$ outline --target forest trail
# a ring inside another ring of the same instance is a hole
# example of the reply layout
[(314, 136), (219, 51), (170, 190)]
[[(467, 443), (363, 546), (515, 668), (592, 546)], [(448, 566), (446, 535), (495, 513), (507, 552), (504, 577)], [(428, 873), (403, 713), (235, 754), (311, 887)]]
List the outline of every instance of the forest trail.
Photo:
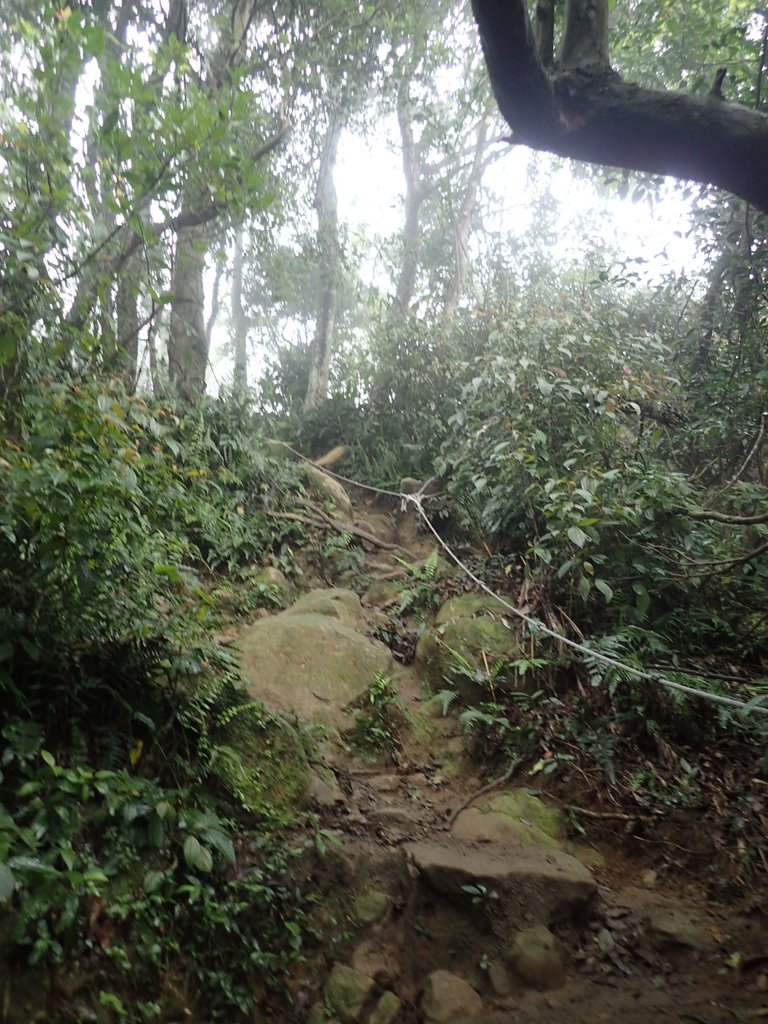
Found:
[[(729, 904), (711, 899), (712, 873), (688, 873), (684, 853), (700, 826), (693, 810), (672, 840), (658, 819), (648, 822), (609, 808), (584, 805), (576, 782), (550, 793), (541, 790), (541, 776), (518, 764), (489, 780), (488, 770), (469, 756), (455, 705), (444, 708), (424, 690), (425, 667), (393, 633), (392, 689), (377, 709), (388, 717), (391, 743), (384, 754), (372, 752), (371, 691), (347, 704), (315, 691), (323, 645), (308, 639), (316, 657), (282, 666), (278, 707), (295, 707), (326, 723), (328, 737), (310, 791), (325, 842), (304, 881), (321, 895), (312, 919), (317, 943), (292, 981), (294, 1004), (291, 1020), (348, 1024), (503, 1024), (547, 1021), (586, 1024), (617, 1019), (632, 1024), (655, 1020), (712, 1024), (768, 1018), (768, 923), (764, 905), (746, 898)], [(356, 571), (372, 580), (360, 604), (348, 586), (316, 590), (274, 619), (299, 615), (302, 631), (325, 631), (336, 616), (378, 648), (402, 589), (424, 578), (419, 571), (431, 557), (433, 542), (417, 530), (413, 515), (359, 496), (349, 505), (336, 493), (349, 531), (363, 538), (366, 563)], [(253, 696), (276, 697), (274, 688), (263, 695), (245, 657), (246, 675)]]

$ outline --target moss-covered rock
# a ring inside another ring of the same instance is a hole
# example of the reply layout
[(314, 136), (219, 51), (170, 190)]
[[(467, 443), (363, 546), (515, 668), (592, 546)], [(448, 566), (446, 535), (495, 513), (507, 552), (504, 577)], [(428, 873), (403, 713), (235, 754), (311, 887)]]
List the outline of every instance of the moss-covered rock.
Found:
[(368, 1024), (393, 1024), (400, 1014), (403, 1005), (400, 999), (392, 992), (388, 991), (383, 994), (374, 1008), (369, 1018)]
[(454, 836), (469, 842), (511, 844), (515, 846), (536, 846), (552, 850), (560, 849), (560, 841), (565, 833), (565, 823), (561, 812), (549, 806), (528, 790), (515, 790), (508, 793), (501, 793), (473, 807), (469, 807), (459, 815), (454, 826)]
[(286, 610), (287, 615), (308, 614), (322, 615), (338, 621), (353, 628), (361, 628), (365, 622), (360, 599), (354, 591), (344, 588), (321, 588), (309, 592), (298, 598), (291, 607)]
[(363, 604), (367, 606), (376, 606), (380, 608), (387, 608), (399, 603), (402, 597), (403, 581), (387, 580), (373, 580), (362, 598)]
[(373, 979), (352, 968), (342, 964), (336, 964), (329, 977), (325, 987), (325, 1002), (338, 1019), (346, 1024), (355, 1024), (359, 1020), (364, 1007), (371, 997), (376, 987)]
[(386, 894), (374, 889), (370, 889), (359, 894), (355, 899), (352, 909), (353, 918), (360, 925), (371, 925), (383, 919), (391, 910), (392, 902)]
[(306, 751), (299, 732), (289, 721), (281, 717), (264, 713), (257, 706), (251, 711), (245, 711), (232, 719), (216, 738), (216, 753), (210, 771), (250, 810), (258, 814), (268, 808), (270, 813), (287, 814), (302, 806), (307, 800), (311, 778)]
[(512, 661), (520, 656), (519, 640), (516, 634), (499, 620), (488, 617), (461, 617), (447, 620), (425, 631), (419, 639), (416, 650), (417, 664), (433, 689), (455, 688), (466, 703), (475, 703), (489, 698), (488, 689), (481, 684), (486, 665), (493, 665), (500, 660)]
[(453, 619), (471, 619), (480, 615), (493, 616), (497, 618), (502, 614), (504, 610), (501, 604), (489, 595), (469, 593), (455, 596), (444, 603), (436, 615), (436, 624), (442, 624)]
[(348, 729), (355, 723), (349, 707), (366, 692), (378, 674), (392, 676), (396, 666), (389, 651), (384, 645), (371, 641), (348, 623), (362, 621), (359, 600), (351, 591), (329, 590), (306, 595), (288, 611), (257, 622), (243, 630), (240, 635), (242, 673), (251, 696), (273, 709), (293, 710), (306, 721), (316, 720), (337, 731)]

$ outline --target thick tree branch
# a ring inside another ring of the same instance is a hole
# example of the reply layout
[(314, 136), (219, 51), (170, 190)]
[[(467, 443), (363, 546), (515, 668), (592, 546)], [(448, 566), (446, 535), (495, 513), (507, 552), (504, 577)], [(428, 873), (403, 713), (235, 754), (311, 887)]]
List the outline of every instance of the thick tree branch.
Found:
[[(472, 0), (491, 82), (501, 110), (519, 142), (566, 157), (656, 174), (670, 175), (721, 187), (768, 213), (768, 116), (708, 94), (702, 96), (646, 89), (622, 81), (601, 58), (603, 25), (599, 0), (571, 0), (586, 18), (591, 7), (594, 16), (592, 41), (566, 48), (569, 66), (548, 72), (539, 58), (525, 0)], [(574, 67), (577, 52), (584, 62)]]
[(755, 525), (768, 523), (768, 512), (751, 516), (741, 516), (736, 514), (726, 513), (711, 510), (687, 508), (683, 511), (688, 518), (700, 521), (710, 521), (739, 526)]

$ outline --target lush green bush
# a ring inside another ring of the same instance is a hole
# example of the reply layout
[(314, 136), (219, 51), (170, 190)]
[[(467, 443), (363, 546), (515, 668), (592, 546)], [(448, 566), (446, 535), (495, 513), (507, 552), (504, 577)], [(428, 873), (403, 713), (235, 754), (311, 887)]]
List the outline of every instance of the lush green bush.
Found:
[[(767, 571), (761, 562), (728, 565), (745, 553), (745, 541), (738, 532), (689, 517), (685, 510), (704, 501), (704, 492), (668, 460), (668, 431), (653, 415), (674, 417), (676, 388), (665, 372), (669, 354), (657, 336), (644, 329), (636, 331), (620, 310), (610, 307), (551, 316), (527, 316), (499, 323), (488, 337), (489, 352), (468, 364), (460, 408), (450, 418), (454, 436), (446, 443), (443, 467), (448, 477), (453, 512), (470, 532), (477, 527), (536, 583), (546, 605), (555, 602), (584, 626), (610, 628), (612, 624), (650, 624), (669, 635), (672, 645), (694, 652), (713, 642), (760, 648), (766, 630), (745, 617), (744, 608), (763, 608)], [(710, 585), (709, 569), (722, 566), (716, 595)]]
[(212, 402), (193, 413), (178, 416), (171, 407), (128, 396), (118, 386), (45, 381), (28, 391), (8, 428), (0, 454), (0, 636), (5, 688), (18, 676), (45, 677), (53, 662), (66, 671), (62, 659), (76, 659), (81, 665), (97, 661), (108, 648), (148, 652), (153, 646), (178, 643), (188, 621), (205, 616), (207, 599), (195, 575), (194, 566), (234, 568), (265, 560), (292, 531), (266, 517), (267, 506), (280, 507), (290, 487), (297, 487), (292, 467), (268, 457), (259, 441), (251, 415), (240, 405)]
[[(301, 900), (284, 885), (287, 852), (269, 838), (269, 829), (285, 820), (286, 808), (270, 806), (270, 792), (259, 780), (271, 772), (270, 753), (285, 729), (245, 699), (232, 656), (212, 639), (208, 627), (216, 612), (200, 571), (225, 565), (234, 572), (279, 554), (288, 535), (266, 512), (291, 501), (296, 469), (266, 455), (249, 409), (233, 400), (207, 403), (193, 413), (126, 395), (117, 383), (42, 380), (27, 388), (7, 415), (0, 456), (0, 905), (1, 956), (19, 969), (90, 957), (96, 961), (101, 1003), (112, 1019), (154, 1020), (168, 1012), (167, 980), (189, 990), (206, 1020), (246, 1019), (256, 986), (276, 982), (301, 945)], [(247, 715), (260, 739), (249, 746), (249, 805), (244, 812), (240, 780), (220, 769), (233, 744), (233, 724)], [(82, 1004), (93, 1014), (94, 986), (86, 985)]]
[[(0, 797), (0, 953), (21, 977), (26, 969), (88, 960), (97, 983), (84, 985), (73, 1009), (91, 1017), (98, 1006), (107, 1007), (121, 1019), (149, 1021), (185, 1013), (192, 1002), (208, 1021), (249, 1020), (255, 988), (279, 983), (287, 966), (299, 955), (303, 921), (302, 899), (286, 885), (287, 854), (258, 830), (239, 828), (237, 853), (232, 838), (232, 823), (221, 818), (210, 797), (200, 785), (166, 786), (129, 768), (112, 771), (81, 764), (62, 764), (44, 747), (41, 727), (13, 718), (2, 730)], [(40, 999), (46, 998), (45, 985), (37, 984)]]

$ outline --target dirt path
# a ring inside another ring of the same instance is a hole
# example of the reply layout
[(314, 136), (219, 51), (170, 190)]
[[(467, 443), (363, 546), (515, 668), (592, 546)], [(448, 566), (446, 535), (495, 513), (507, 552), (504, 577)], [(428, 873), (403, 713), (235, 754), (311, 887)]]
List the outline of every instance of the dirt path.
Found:
[[(655, 869), (653, 834), (635, 840), (623, 835), (621, 815), (580, 819), (591, 828), (575, 842), (559, 801), (535, 790), (536, 779), (513, 772), (498, 785), (489, 786), (487, 772), (467, 757), (456, 717), (425, 701), (418, 667), (404, 664), (395, 675), (405, 721), (392, 757), (377, 762), (344, 742), (328, 747), (328, 772), (314, 797), (326, 846), (312, 866), (311, 883), (322, 896), (315, 918), (318, 941), (296, 981), (295, 1021), (335, 1020), (352, 1024), (565, 1022), (579, 1024), (618, 1020), (628, 1024), (646, 1024), (653, 1019), (710, 1024), (768, 1018), (768, 921), (765, 904), (746, 898), (729, 905), (708, 900), (712, 877), (669, 876)], [(370, 507), (354, 514), (356, 526), (385, 543), (366, 541), (368, 574), (381, 585), (402, 576), (403, 549), (414, 564), (423, 563), (433, 546), (413, 531), (413, 524)], [(386, 587), (373, 586), (364, 602), (367, 631), (378, 633), (392, 606)]]

